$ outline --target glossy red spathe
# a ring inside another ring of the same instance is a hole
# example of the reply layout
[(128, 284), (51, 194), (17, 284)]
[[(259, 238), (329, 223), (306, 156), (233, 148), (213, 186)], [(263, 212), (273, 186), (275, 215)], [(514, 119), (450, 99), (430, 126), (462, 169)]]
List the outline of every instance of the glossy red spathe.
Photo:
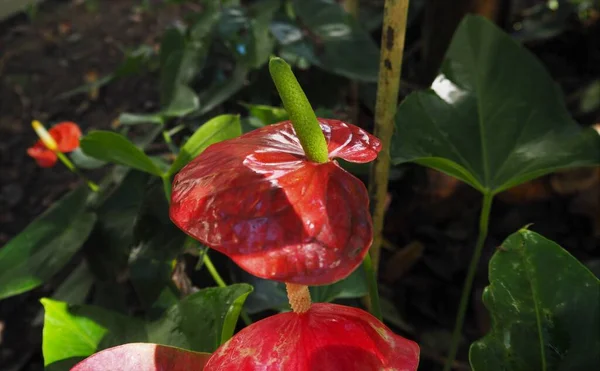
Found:
[(316, 164), (307, 159), (292, 126), (288, 121), (261, 128), (237, 138), (212, 145), (185, 167), (174, 179), (170, 215), (174, 223), (191, 236), (228, 256), (242, 268), (259, 277), (292, 283), (314, 285), (330, 284), (346, 277), (361, 263), (372, 241), (372, 224), (368, 206), (367, 190), (361, 181), (341, 168), (333, 158), (340, 158), (353, 162), (364, 163), (374, 160), (382, 147), (379, 140), (358, 127), (336, 120), (318, 119), (328, 144), (329, 162)]
[(200, 353), (169, 346), (147, 343), (130, 343), (103, 350), (88, 357), (73, 367), (70, 371), (96, 371), (119, 370), (162, 371), (166, 370), (173, 371), (202, 370), (211, 355), (207, 353)]
[[(72, 151), (79, 147), (79, 140), (82, 134), (78, 125), (72, 122), (61, 122), (48, 130), (48, 132), (57, 144), (57, 151), (64, 153), (67, 153)], [(39, 166), (45, 168), (53, 167), (57, 161), (57, 156), (55, 152), (47, 148), (47, 147), (40, 138), (32, 147), (27, 149), (27, 152), (30, 157), (34, 158)]]
[(295, 371), (345, 371), (352, 370), (371, 371), (391, 370), (416, 371), (419, 361), (419, 346), (414, 342), (396, 335), (383, 324), (370, 314), (360, 309), (333, 304), (316, 303), (307, 312), (300, 314), (291, 312), (274, 315), (246, 327), (214, 352), (203, 371), (274, 371), (278, 370)]

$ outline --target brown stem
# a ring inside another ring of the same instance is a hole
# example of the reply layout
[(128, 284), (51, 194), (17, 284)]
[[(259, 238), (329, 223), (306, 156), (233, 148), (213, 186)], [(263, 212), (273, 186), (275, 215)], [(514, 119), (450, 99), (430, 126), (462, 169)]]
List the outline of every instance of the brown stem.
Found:
[(310, 308), (311, 304), (311, 299), (309, 290), (308, 286), (295, 284), (291, 283), (286, 283), (286, 288), (290, 305), (293, 311), (294, 312), (299, 314), (307, 312)]
[(381, 48), (376, 107), (375, 108), (375, 127), (374, 134), (382, 141), (382, 148), (378, 158), (374, 161), (371, 171), (369, 183), (373, 218), (373, 243), (370, 249), (374, 270), (378, 268), (389, 176), (390, 160), (390, 147), (394, 126), (394, 118), (398, 101), (398, 96), (404, 47), (409, 0), (386, 0), (384, 10), (384, 19)]

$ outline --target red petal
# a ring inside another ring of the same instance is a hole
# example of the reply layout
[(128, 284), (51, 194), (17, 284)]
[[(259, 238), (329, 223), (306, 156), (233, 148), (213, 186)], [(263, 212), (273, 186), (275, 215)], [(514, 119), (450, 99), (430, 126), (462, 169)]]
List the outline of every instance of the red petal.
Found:
[[(175, 177), (170, 214), (174, 223), (191, 236), (232, 258), (238, 265), (252, 274), (264, 278), (301, 284), (328, 284), (346, 277), (361, 263), (372, 241), (372, 229), (367, 192), (362, 182), (342, 169), (334, 162), (319, 164), (307, 161), (290, 122), (284, 122), (259, 129), (235, 139), (212, 145), (188, 165)], [(338, 156), (351, 160), (363, 161), (376, 156), (379, 146), (369, 147), (360, 152), (365, 143), (378, 144), (378, 140), (359, 129), (335, 120), (322, 120), (322, 126), (332, 148)]]
[(254, 370), (271, 371), (279, 370), (294, 371), (315, 371), (319, 370), (336, 371), (359, 370), (363, 371), (398, 370), (409, 371), (416, 370), (419, 362), (419, 346), (414, 342), (396, 335), (374, 317), (360, 309), (333, 304), (320, 303), (312, 305), (309, 311), (303, 314), (298, 314), (291, 312), (274, 315), (245, 328), (214, 352), (204, 370), (209, 371), (227, 371), (231, 370), (248, 371)]
[(156, 371), (168, 370), (173, 371), (196, 370), (202, 370), (209, 358), (211, 354), (194, 352), (173, 347), (144, 343), (131, 343), (107, 349), (93, 355), (87, 358), (73, 367), (70, 371), (93, 371), (116, 370), (133, 370)]
[(31, 147), (26, 150), (29, 156), (35, 159), (38, 165), (43, 168), (47, 168), (52, 167), (56, 164), (57, 160), (57, 155), (52, 151), (47, 149), (41, 141), (38, 141)]
[(63, 153), (72, 151), (79, 147), (79, 140), (82, 135), (81, 131), (77, 124), (70, 122), (62, 122), (49, 129), (50, 135), (54, 138), (57, 143), (59, 151)]

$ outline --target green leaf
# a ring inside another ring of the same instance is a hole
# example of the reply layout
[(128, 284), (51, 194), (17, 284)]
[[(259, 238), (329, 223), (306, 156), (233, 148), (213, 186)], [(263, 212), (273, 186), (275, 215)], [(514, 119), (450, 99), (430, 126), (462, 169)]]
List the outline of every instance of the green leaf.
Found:
[(209, 145), (241, 135), (241, 125), (239, 115), (226, 114), (215, 117), (200, 126), (181, 148), (178, 156), (172, 165), (168, 173), (172, 175), (176, 173), (190, 161), (204, 151)]
[(133, 125), (144, 124), (148, 123), (162, 125), (164, 124), (164, 119), (161, 113), (138, 114), (132, 113), (121, 113), (118, 119), (120, 125)]
[(143, 321), (105, 310), (98, 307), (90, 306), (70, 305), (66, 303), (45, 298), (41, 300), (45, 310), (42, 348), (44, 359), (44, 365), (48, 366), (58, 362), (63, 368), (67, 362), (73, 364), (101, 349), (129, 342), (146, 341), (147, 337)]
[(248, 109), (250, 115), (260, 120), (263, 125), (268, 125), (279, 122), (284, 121), (290, 119), (285, 109), (280, 107), (271, 106), (265, 105), (258, 105), (248, 104), (242, 103), (243, 106)]
[(131, 218), (135, 224), (133, 228), (135, 240), (133, 244), (133, 248), (129, 257), (129, 275), (133, 286), (143, 307), (147, 309), (153, 308), (151, 314), (160, 313), (167, 309), (178, 301), (180, 294), (172, 282), (173, 262), (182, 250), (185, 236), (169, 219), (169, 207), (163, 191), (162, 184), (158, 179), (154, 178), (154, 184), (146, 191), (138, 214)]
[(227, 78), (213, 82), (208, 88), (200, 93), (199, 96), (201, 102), (201, 106), (198, 112), (193, 115), (196, 117), (205, 114), (224, 102), (241, 89), (244, 85), (248, 74), (248, 70), (242, 63), (238, 63), (235, 68)]
[(453, 38), (440, 74), (429, 90), (411, 94), (398, 108), (395, 135), (392, 141), (391, 156), (394, 165), (410, 161), (439, 170), (460, 179), (481, 191), (497, 193), (524, 182), (559, 169), (600, 164), (600, 136), (592, 130), (581, 130), (570, 117), (558, 88), (540, 63), (533, 55), (490, 22), (481, 17), (467, 16), (460, 25)]
[[(371, 37), (338, 3), (326, 0), (293, 0), (294, 10), (301, 21), (315, 36), (318, 40), (310, 40), (310, 51), (307, 59), (314, 60), (316, 55), (317, 64), (329, 71), (353, 79), (368, 82), (377, 82), (379, 67), (379, 49)], [(302, 36), (295, 31), (290, 31), (286, 36), (288, 44), (299, 44), (306, 43)], [(322, 53), (315, 53), (317, 43), (322, 44)], [(293, 40), (292, 34), (298, 35)], [(279, 31), (284, 31), (280, 27)]]
[(181, 117), (198, 109), (200, 104), (198, 97), (189, 86), (203, 67), (210, 45), (211, 40), (210, 34), (220, 15), (216, 6), (206, 6), (199, 19), (194, 23), (188, 35), (177, 28), (171, 28), (164, 35), (161, 45), (160, 62), (161, 66), (160, 83), (162, 114), (172, 117)]
[(235, 284), (222, 288), (206, 288), (185, 298), (181, 302), (170, 308), (162, 319), (152, 324), (148, 330), (151, 342), (163, 344), (201, 352), (213, 352), (220, 345), (229, 339), (233, 334), (243, 303), (252, 290), (252, 286), (245, 284)]
[(117, 133), (106, 131), (93, 131), (81, 139), (80, 146), (86, 155), (90, 156), (103, 161), (109, 162), (131, 167), (151, 174), (161, 176), (162, 172), (148, 156), (125, 137)]
[(483, 300), (492, 317), (492, 328), (484, 338), (472, 344), (470, 351), (470, 361), (474, 370), (499, 371), (525, 370), (530, 371), (547, 371), (556, 370), (583, 371), (596, 369), (600, 362), (600, 281), (584, 266), (560, 246), (538, 234), (527, 230), (521, 230), (509, 237), (491, 259), (489, 273), (490, 284), (484, 291)]
[(83, 211), (88, 194), (87, 190), (82, 187), (70, 193), (45, 212), (5, 245), (0, 250), (0, 299), (16, 295), (30, 290), (37, 287), (55, 275), (66, 265), (87, 239), (96, 221), (95, 214)]
[(150, 342), (192, 350), (212, 352), (222, 343), (230, 338), (233, 333), (241, 308), (247, 295), (252, 291), (252, 287), (246, 284), (236, 284), (222, 288), (207, 288), (189, 296), (169, 309), (162, 318), (154, 322), (148, 322), (93, 306), (73, 305), (49, 299), (42, 299), (45, 311), (42, 348), (46, 367), (53, 364), (56, 369), (67, 369), (84, 358), (100, 350), (131, 342)]

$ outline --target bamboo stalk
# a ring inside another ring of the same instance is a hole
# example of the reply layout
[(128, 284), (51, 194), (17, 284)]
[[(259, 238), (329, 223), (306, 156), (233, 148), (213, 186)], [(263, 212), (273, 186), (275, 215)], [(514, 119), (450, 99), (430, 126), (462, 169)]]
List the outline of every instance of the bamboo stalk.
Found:
[(386, 0), (384, 10), (384, 19), (381, 46), (380, 65), (375, 113), (375, 127), (374, 134), (382, 141), (382, 149), (378, 157), (374, 162), (371, 168), (369, 187), (373, 220), (373, 228), (374, 238), (370, 251), (375, 271), (378, 269), (382, 237), (390, 164), (390, 147), (394, 126), (394, 119), (396, 112), (404, 47), (409, 0)]

